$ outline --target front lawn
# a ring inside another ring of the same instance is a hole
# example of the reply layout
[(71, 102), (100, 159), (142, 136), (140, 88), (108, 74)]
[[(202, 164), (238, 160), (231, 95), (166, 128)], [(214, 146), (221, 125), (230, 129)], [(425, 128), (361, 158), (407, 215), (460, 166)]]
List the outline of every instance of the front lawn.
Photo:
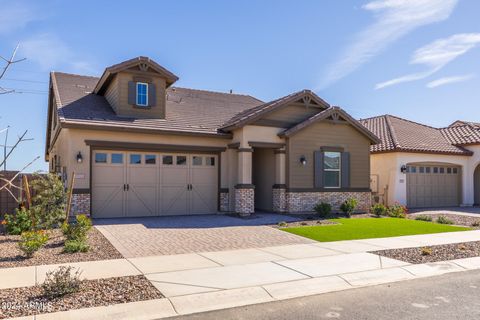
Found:
[(302, 227), (283, 228), (281, 230), (308, 238), (321, 242), (347, 240), (390, 237), (409, 235), (438, 233), (443, 232), (464, 231), (471, 230), (470, 228), (438, 224), (428, 222), (395, 218), (373, 218), (355, 219), (342, 218), (330, 220), (339, 223), (332, 225), (326, 225)]

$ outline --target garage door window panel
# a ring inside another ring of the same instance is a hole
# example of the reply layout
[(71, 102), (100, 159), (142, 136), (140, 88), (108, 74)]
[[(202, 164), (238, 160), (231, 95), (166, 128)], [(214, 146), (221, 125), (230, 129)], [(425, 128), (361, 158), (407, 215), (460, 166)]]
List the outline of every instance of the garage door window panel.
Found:
[(187, 165), (187, 157), (185, 156), (177, 156), (176, 159), (176, 164), (179, 165)]
[(162, 164), (165, 165), (173, 165), (173, 156), (171, 155), (164, 155), (162, 158)]
[(123, 154), (117, 153), (112, 153), (111, 156), (111, 163), (114, 164), (123, 164)]
[(156, 155), (147, 155), (149, 154), (145, 155), (145, 164), (156, 164)]
[(95, 156), (95, 163), (102, 163), (106, 164), (107, 162), (107, 153), (96, 153)]
[(203, 157), (199, 156), (193, 156), (192, 164), (195, 166), (202, 166), (203, 164)]

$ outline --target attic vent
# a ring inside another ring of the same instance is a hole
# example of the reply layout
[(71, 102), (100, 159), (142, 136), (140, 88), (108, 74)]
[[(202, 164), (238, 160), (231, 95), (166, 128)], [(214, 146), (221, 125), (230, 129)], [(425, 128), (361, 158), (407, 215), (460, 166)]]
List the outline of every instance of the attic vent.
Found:
[(148, 64), (144, 63), (140, 63), (142, 64), (139, 64), (139, 68), (141, 71), (145, 71), (145, 73), (148, 69)]

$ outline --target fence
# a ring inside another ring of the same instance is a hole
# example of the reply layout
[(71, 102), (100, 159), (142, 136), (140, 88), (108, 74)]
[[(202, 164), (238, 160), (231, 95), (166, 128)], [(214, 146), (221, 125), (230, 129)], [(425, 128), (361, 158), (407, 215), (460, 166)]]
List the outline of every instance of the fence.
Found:
[[(0, 190), (0, 220), (3, 220), (4, 213), (14, 213), (15, 209), (19, 207), (19, 203), (12, 196), (7, 190)], [(12, 183), (17, 186), (23, 189), (22, 179), (24, 175), (30, 180), (33, 175), (34, 174), (19, 174)], [(19, 171), (0, 171), (0, 177), (3, 179), (9, 180), (13, 178)], [(24, 199), (24, 192), (14, 187), (7, 187), (10, 192), (14, 194), (17, 199)], [(0, 180), (0, 187), (5, 185), (6, 181)]]

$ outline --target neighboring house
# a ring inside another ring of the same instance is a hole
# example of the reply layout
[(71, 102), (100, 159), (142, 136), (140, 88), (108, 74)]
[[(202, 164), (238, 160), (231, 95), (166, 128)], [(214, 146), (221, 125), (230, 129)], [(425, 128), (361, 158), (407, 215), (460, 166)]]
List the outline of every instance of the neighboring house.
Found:
[(445, 128), (435, 128), (389, 115), (384, 115), (359, 121), (383, 141), (379, 144), (371, 147), (371, 189), (386, 203), (390, 205), (397, 202), (413, 208), (420, 207), (469, 206), (480, 203), (480, 124), (471, 122), (457, 121)]
[(248, 95), (215, 92), (173, 87), (178, 78), (172, 73), (146, 57), (140, 57), (106, 68), (100, 78), (52, 72), (50, 78), (46, 155), (51, 171), (62, 175), (67, 184), (75, 171), (73, 213), (90, 212), (95, 217), (151, 216), (185, 214), (207, 214), (221, 212), (236, 212), (247, 215), (257, 210), (284, 212), (311, 211), (316, 203), (322, 201), (329, 202), (337, 208), (342, 201), (351, 197), (359, 199), (359, 209), (366, 211), (370, 206), (370, 145), (378, 143), (378, 138), (340, 108), (331, 106), (310, 91), (304, 90), (270, 102), (265, 103)]

